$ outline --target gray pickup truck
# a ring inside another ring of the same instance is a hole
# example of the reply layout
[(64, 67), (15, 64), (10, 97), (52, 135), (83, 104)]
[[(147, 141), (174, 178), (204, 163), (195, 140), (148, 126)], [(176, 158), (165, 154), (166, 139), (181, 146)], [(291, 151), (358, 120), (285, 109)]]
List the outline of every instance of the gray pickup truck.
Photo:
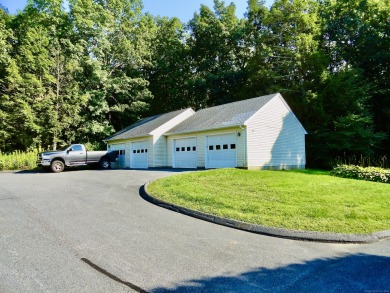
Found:
[(63, 171), (65, 167), (82, 166), (93, 164), (99, 165), (101, 169), (106, 169), (110, 168), (110, 162), (115, 161), (117, 155), (114, 151), (109, 153), (106, 151), (87, 151), (84, 145), (80, 144), (72, 144), (61, 149), (57, 151), (50, 151), (39, 153), (38, 156), (37, 165), (42, 167), (46, 169), (51, 169), (52, 172), (58, 173)]

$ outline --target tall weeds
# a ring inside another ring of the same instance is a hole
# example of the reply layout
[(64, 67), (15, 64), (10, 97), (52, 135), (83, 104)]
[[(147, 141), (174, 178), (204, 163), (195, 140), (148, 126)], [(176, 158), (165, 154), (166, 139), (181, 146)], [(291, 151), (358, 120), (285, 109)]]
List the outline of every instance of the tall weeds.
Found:
[(39, 152), (35, 151), (26, 152), (16, 151), (8, 154), (2, 153), (0, 150), (0, 171), (5, 170), (25, 170), (32, 169), (36, 167), (37, 153)]
[(377, 167), (381, 168), (388, 169), (390, 168), (390, 160), (384, 155), (385, 156), (373, 157), (368, 157), (361, 155), (362, 156), (350, 155), (343, 154), (345, 155), (336, 157), (333, 163), (333, 166), (344, 165), (353, 165), (363, 167)]

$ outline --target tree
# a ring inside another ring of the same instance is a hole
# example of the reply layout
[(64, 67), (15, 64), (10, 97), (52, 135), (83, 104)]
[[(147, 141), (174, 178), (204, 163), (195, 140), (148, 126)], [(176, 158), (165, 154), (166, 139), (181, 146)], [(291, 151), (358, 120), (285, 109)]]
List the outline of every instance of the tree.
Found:
[(269, 10), (262, 0), (248, 0), (248, 10), (243, 20), (236, 17), (234, 4), (225, 5), (224, 1), (214, 0), (213, 10), (203, 5), (186, 26), (176, 18), (155, 18), (148, 14), (142, 14), (142, 0), (69, 0), (69, 12), (63, 8), (63, 0), (30, 0), (24, 11), (13, 17), (0, 7), (0, 150), (26, 149), (38, 146), (55, 148), (60, 144), (76, 141), (96, 146), (108, 135), (146, 116), (188, 107), (198, 109), (275, 92), (281, 92), (308, 131), (307, 154), (309, 164), (326, 166), (336, 156), (343, 154), (385, 154), (390, 148), (390, 86), (389, 82), (390, 14), (390, 2), (373, 0), (276, 0)]
[(84, 45), (83, 74), (79, 76), (82, 94), (88, 97), (88, 106), (83, 112), (83, 126), (80, 130), (79, 136), (81, 140), (101, 140), (115, 129), (120, 129), (142, 117), (148, 109), (151, 96), (146, 78), (145, 68), (151, 65), (151, 57), (150, 42), (154, 34), (154, 28), (153, 21), (150, 16), (142, 16), (141, 11), (141, 2), (136, 0), (112, 1), (72, 0), (70, 4), (71, 14), (79, 39)]
[(75, 133), (80, 118), (79, 114), (85, 100), (79, 96), (76, 82), (74, 78), (76, 73), (80, 70), (79, 64), (80, 48), (73, 40), (73, 31), (68, 14), (64, 11), (61, 0), (37, 0), (29, 2), (23, 13), (16, 16), (11, 24), (15, 33), (16, 41), (14, 47), (15, 61), (14, 72), (10, 75), (9, 85), (12, 90), (12, 95), (15, 108), (12, 116), (13, 122), (18, 131), (18, 148), (24, 149), (39, 145), (56, 149), (58, 144), (69, 143), (75, 139)]
[(13, 40), (13, 33), (11, 29), (9, 29), (8, 25), (11, 18), (8, 14), (4, 8), (0, 8), (0, 150), (8, 151), (8, 146), (13, 133), (13, 128), (10, 123), (10, 113), (13, 106), (9, 96), (7, 80), (10, 71), (14, 64), (10, 54), (12, 49), (11, 41)]
[[(249, 0), (248, 26), (251, 33), (254, 52), (250, 65), (250, 87), (258, 94), (280, 91), (282, 93), (305, 126), (309, 133), (307, 140), (308, 162), (316, 165), (329, 166), (331, 160), (341, 153), (355, 154), (359, 150), (365, 154), (372, 154), (383, 138), (383, 133), (375, 131), (371, 113), (371, 98), (373, 84), (368, 81), (362, 68), (351, 63), (344, 55), (348, 55), (341, 48), (337, 48), (339, 43), (344, 44), (350, 44), (354, 34), (358, 30), (356, 26), (349, 31), (339, 26), (339, 16), (345, 13), (349, 14), (353, 9), (345, 10), (341, 7), (339, 12), (331, 2), (318, 2), (310, 0), (299, 0), (295, 1), (277, 0), (268, 12), (261, 2)], [(343, 141), (354, 136), (361, 138), (348, 141)], [(337, 31), (341, 40), (337, 40)], [(340, 7), (343, 1), (338, 1)], [(351, 23), (349, 18), (345, 23)], [(351, 135), (344, 135), (348, 131)], [(343, 128), (342, 123), (346, 123)]]
[[(318, 13), (318, 3), (312, 0), (299, 0), (295, 1), (281, 0), (277, 0), (270, 9), (269, 13), (265, 13), (260, 10), (263, 14), (263, 28), (258, 40), (257, 45), (254, 62), (261, 64), (263, 65), (257, 71), (261, 74), (254, 77), (263, 79), (262, 75), (266, 76), (268, 80), (267, 84), (267, 90), (273, 92), (281, 92), (298, 115), (305, 123), (310, 103), (322, 73), (326, 68), (326, 61), (319, 47), (320, 25)], [(254, 80), (253, 85), (258, 81)]]
[(206, 6), (202, 5), (199, 13), (195, 13), (194, 18), (188, 23), (189, 35), (187, 42), (189, 49), (189, 56), (190, 68), (192, 75), (191, 79), (187, 82), (188, 86), (189, 95), (192, 99), (190, 103), (194, 108), (202, 108), (234, 101), (238, 99), (237, 94), (245, 83), (246, 77), (246, 68), (249, 57), (249, 52), (250, 48), (245, 47), (244, 42), (245, 25), (243, 21), (238, 19), (235, 15), (235, 6), (232, 4), (225, 6), (223, 1), (214, 0), (214, 12)]
[(387, 134), (388, 140), (383, 146), (383, 151), (390, 150), (390, 85), (388, 76), (390, 76), (390, 55), (389, 51), (390, 45), (390, 1), (358, 0), (349, 1), (345, 0), (340, 1), (324, 1), (323, 7), (324, 33), (324, 46), (332, 58), (331, 68), (336, 71), (340, 68), (353, 68), (361, 71), (366, 83), (370, 85), (369, 98), (367, 105), (372, 112), (375, 123), (374, 130), (383, 132)]
[(148, 71), (148, 81), (151, 83), (149, 87), (153, 95), (153, 99), (151, 103), (151, 110), (153, 114), (158, 114), (162, 112), (167, 112), (187, 107), (190, 105), (190, 99), (186, 83), (190, 78), (190, 71), (188, 55), (188, 47), (185, 41), (185, 32), (182, 23), (176, 18), (169, 19), (167, 18), (156, 18), (157, 32), (152, 42), (153, 64)]

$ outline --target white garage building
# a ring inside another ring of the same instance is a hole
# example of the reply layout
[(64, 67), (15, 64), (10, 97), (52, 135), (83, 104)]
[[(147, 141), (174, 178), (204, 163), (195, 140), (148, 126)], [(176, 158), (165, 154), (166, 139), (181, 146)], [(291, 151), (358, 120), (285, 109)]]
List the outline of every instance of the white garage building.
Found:
[(251, 169), (281, 169), (304, 168), (306, 163), (305, 152), (305, 130), (280, 94), (273, 94), (256, 98), (204, 109), (195, 112), (191, 109), (186, 109), (144, 119), (130, 126), (106, 139), (109, 150), (116, 150), (120, 148), (124, 150), (124, 167), (137, 168), (160, 167), (187, 168), (207, 168), (244, 167)]
[(105, 139), (108, 145), (108, 151), (119, 150), (123, 157), (119, 156), (119, 161), (124, 161), (119, 167), (126, 168), (146, 169), (150, 167), (167, 167), (167, 137), (162, 135), (167, 131), (173, 127), (186, 119), (195, 112), (189, 108), (188, 109), (180, 110), (143, 119), (129, 126)]

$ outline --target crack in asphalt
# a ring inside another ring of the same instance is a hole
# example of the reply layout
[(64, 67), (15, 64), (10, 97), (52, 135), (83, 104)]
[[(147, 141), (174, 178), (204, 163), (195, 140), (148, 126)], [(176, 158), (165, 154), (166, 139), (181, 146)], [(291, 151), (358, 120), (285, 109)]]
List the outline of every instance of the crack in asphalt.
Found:
[(95, 264), (89, 260), (85, 258), (81, 258), (81, 262), (82, 261), (90, 266), (99, 272), (105, 275), (111, 279), (124, 285), (138, 292), (143, 293), (148, 293), (147, 291), (143, 289), (132, 283), (128, 282), (125, 281), (114, 275), (110, 273), (104, 269)]

